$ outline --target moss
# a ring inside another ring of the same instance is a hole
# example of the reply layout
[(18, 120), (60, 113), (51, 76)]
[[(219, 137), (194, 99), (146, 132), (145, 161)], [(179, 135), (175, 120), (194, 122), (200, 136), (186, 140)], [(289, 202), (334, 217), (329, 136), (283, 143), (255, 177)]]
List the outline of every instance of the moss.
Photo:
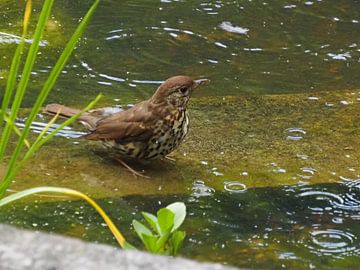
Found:
[[(71, 139), (57, 138), (47, 144), (25, 168), (12, 188), (21, 189), (38, 185), (51, 185), (64, 186), (81, 190), (95, 197), (113, 196), (135, 194), (157, 194), (188, 193), (194, 180), (203, 180), (205, 184), (218, 190), (223, 190), (225, 181), (239, 181), (249, 188), (290, 184), (306, 181), (312, 183), (337, 182), (340, 175), (355, 179), (359, 173), (359, 143), (360, 123), (357, 117), (360, 105), (357, 99), (359, 95), (349, 91), (315, 93), (319, 100), (311, 100), (307, 94), (261, 96), (196, 98), (192, 100), (190, 111), (192, 120), (190, 132), (186, 140), (173, 155), (177, 162), (161, 160), (145, 164), (129, 164), (139, 171), (144, 169), (150, 180), (134, 177), (107, 154), (106, 150), (97, 143)], [(302, 139), (295, 141), (286, 138), (290, 134), (286, 129), (295, 127), (302, 129), (306, 134), (300, 133)], [(341, 104), (342, 99), (352, 103), (348, 105)], [(335, 105), (330, 107), (325, 105), (326, 101)], [(80, 125), (73, 128), (79, 130)]]

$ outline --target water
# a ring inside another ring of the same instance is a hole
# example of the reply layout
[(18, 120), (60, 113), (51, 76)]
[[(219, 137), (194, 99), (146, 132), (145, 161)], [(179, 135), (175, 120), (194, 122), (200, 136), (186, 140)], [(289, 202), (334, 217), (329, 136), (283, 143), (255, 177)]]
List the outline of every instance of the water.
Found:
[[(105, 95), (98, 106), (112, 106), (125, 109), (150, 96), (159, 84), (170, 76), (180, 74), (210, 78), (211, 84), (196, 92), (190, 103), (191, 129), (186, 140), (174, 154), (176, 162), (160, 161), (149, 164), (131, 164), (138, 170), (144, 170), (151, 180), (134, 178), (114, 161), (100, 145), (82, 140), (83, 128), (76, 124), (64, 130), (29, 162), (10, 188), (18, 190), (41, 185), (57, 185), (81, 190), (99, 201), (132, 243), (139, 244), (130, 228), (131, 220), (143, 210), (153, 212), (171, 202), (182, 199), (188, 206), (188, 218), (184, 228), (189, 234), (182, 253), (186, 257), (220, 262), (241, 267), (268, 269), (357, 269), (359, 260), (360, 179), (359, 104), (360, 45), (357, 36), (360, 24), (360, 0), (304, 1), (123, 1), (103, 0), (88, 28), (47, 101), (83, 107), (101, 91)], [(92, 209), (78, 201), (67, 202), (59, 198), (33, 197), (28, 200), (9, 207), (0, 213), (1, 221), (36, 230), (46, 230), (98, 242), (115, 244), (103, 222)], [(78, 21), (92, 1), (62, 1), (56, 4), (41, 45), (39, 58), (31, 78), (30, 93), (23, 105), (23, 117), (28, 116), (28, 108)], [(4, 86), (11, 57), (19, 40), (23, 3), (0, 0), (0, 90)], [(40, 114), (32, 130), (35, 138), (48, 119)], [(19, 119), (19, 128), (24, 120)]]
[[(156, 212), (160, 207), (177, 200), (184, 201), (189, 209), (184, 228), (188, 234), (182, 253), (185, 256), (202, 260), (211, 260), (236, 266), (260, 269), (357, 269), (360, 254), (359, 223), (360, 215), (360, 179), (331, 184), (314, 185), (302, 184), (272, 188), (256, 188), (240, 191), (235, 188), (231, 192), (227, 184), (223, 192), (206, 187), (199, 181), (195, 183), (192, 193), (188, 195), (176, 194), (165, 196), (130, 196), (119, 198), (105, 198), (99, 201), (129, 241), (140, 246), (134, 232), (129, 229), (132, 219), (141, 219), (139, 212), (141, 210)], [(115, 241), (99, 216), (88, 206), (81, 202), (75, 201), (70, 203), (61, 201), (43, 202), (41, 197), (35, 197), (37, 202), (7, 207), (0, 215), (0, 220), (16, 225), (37, 230), (55, 231), (72, 236), (79, 236), (88, 240), (116, 245)]]
[[(75, 56), (66, 68), (58, 85), (51, 96), (51, 100), (77, 104), (83, 104), (98, 92), (124, 99), (148, 97), (158, 82), (176, 74), (186, 74), (194, 76), (208, 76), (213, 82), (201, 95), (237, 95), (253, 93), (286, 93), (355, 88), (359, 86), (356, 74), (359, 74), (359, 63), (360, 49), (356, 35), (360, 22), (360, 1), (341, 0), (323, 1), (260, 1), (157, 1), (153, 3), (146, 1), (128, 1), (124, 3), (108, 0), (101, 3), (83, 39), (76, 50)], [(83, 15), (88, 5), (83, 2), (66, 1), (60, 5), (55, 3), (55, 10), (45, 36), (42, 60), (37, 65), (32, 80), (40, 82), (49, 71), (64, 42), (69, 36), (78, 18)], [(0, 50), (5, 51), (7, 56), (2, 62), (0, 69), (5, 69), (9, 63), (11, 50), (17, 39), (7, 36), (19, 34), (18, 17), (22, 9), (3, 0), (4, 11), (0, 19), (4, 28), (0, 37)], [(83, 99), (75, 102), (70, 96)]]

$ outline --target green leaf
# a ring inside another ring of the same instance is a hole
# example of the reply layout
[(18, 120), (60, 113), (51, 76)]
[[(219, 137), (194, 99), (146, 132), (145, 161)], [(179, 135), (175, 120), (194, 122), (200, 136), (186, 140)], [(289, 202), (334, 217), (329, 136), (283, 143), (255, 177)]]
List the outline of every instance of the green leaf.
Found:
[(170, 241), (169, 241), (172, 248), (172, 254), (170, 254), (174, 256), (177, 255), (182, 244), (186, 236), (186, 233), (183, 231), (177, 231), (173, 233), (171, 238)]
[(158, 220), (156, 216), (150, 213), (144, 212), (142, 212), (142, 216), (143, 215), (145, 219), (154, 231), (159, 234), (161, 233), (160, 230), (158, 223)]
[(158, 220), (158, 224), (160, 228), (161, 232), (161, 235), (163, 235), (167, 233), (170, 233), (174, 225), (174, 217), (175, 217), (174, 213), (170, 210), (166, 208), (162, 208), (157, 212)]
[[(15, 168), (12, 168), (11, 171), (7, 171), (7, 173), (3, 179), (3, 183), (0, 184), (0, 190), (6, 189), (11, 180), (18, 172), (23, 166), (28, 159), (32, 157), (35, 152), (45, 143), (53, 137), (59, 131), (76, 120), (80, 115), (86, 111), (90, 110), (98, 101), (102, 96), (100, 93), (93, 101), (89, 103), (87, 107), (80, 111), (79, 113), (68, 119), (61, 124), (55, 129), (51, 132), (45, 136), (40, 136), (41, 134), (38, 137), (38, 138), (26, 153), (24, 157), (16, 164)], [(42, 133), (45, 132), (48, 127), (45, 127)]]
[[(17, 115), (25, 93), (30, 77), (32, 68), (35, 62), (41, 38), (46, 25), (47, 20), (51, 13), (51, 8), (53, 4), (54, 0), (46, 0), (43, 5), (33, 37), (33, 39), (28, 52), (20, 79), (19, 83), (15, 92), (15, 96), (12, 103), (9, 118), (11, 123), (15, 121)], [(6, 145), (7, 147), (11, 132), (11, 125), (5, 125), (1, 138), (0, 143), (0, 160), (2, 160), (4, 156)], [(23, 145), (23, 140), (19, 140), (19, 143), (16, 145)], [(13, 72), (18, 71), (15, 66)], [(11, 84), (14, 82), (10, 82)]]
[(136, 220), (133, 220), (132, 224), (135, 230), (139, 237), (144, 243), (145, 245), (144, 235), (153, 236), (152, 232), (144, 225), (140, 222)]
[(144, 233), (143, 238), (143, 242), (147, 250), (153, 253), (156, 253), (156, 247), (157, 237), (155, 236), (149, 235), (145, 235)]
[(180, 202), (176, 202), (167, 206), (166, 208), (170, 210), (174, 213), (174, 225), (172, 229), (172, 232), (179, 228), (184, 221), (186, 216), (186, 207), (184, 203)]
[(157, 240), (155, 249), (157, 254), (162, 254), (166, 253), (165, 250), (167, 241), (168, 241), (170, 234), (171, 233), (167, 233), (158, 238), (158, 240)]
[[(13, 176), (15, 176), (14, 169), (19, 160), (22, 148), (24, 144), (32, 123), (53, 86), (74, 49), (77, 42), (83, 33), (87, 24), (89, 21), (99, 3), (99, 0), (95, 0), (93, 4), (80, 23), (64, 49), (49, 75), (49, 76), (39, 94), (27, 119), (18, 142), (12, 154), (2, 181), (0, 184), (0, 197), (4, 196), (6, 190), (10, 184)], [(52, 5), (55, 0), (46, 0), (44, 3), (35, 32), (33, 37), (33, 41), (28, 51), (28, 55), (25, 62), (22, 75), (16, 91), (14, 99), (12, 104), (9, 118), (11, 123), (15, 121), (24, 95), (27, 87), (32, 68), (36, 58), (40, 40), (45, 27), (47, 19), (50, 15)], [(6, 124), (0, 139), (0, 161), (2, 161), (11, 133), (11, 125)], [(19, 69), (16, 67), (17, 63), (15, 63), (11, 71), (15, 72)], [(6, 103), (11, 96), (10, 91), (6, 96)], [(7, 87), (8, 88), (13, 87), (13, 82), (11, 81)], [(6, 109), (7, 105), (5, 104), (2, 109)], [(16, 53), (15, 57), (18, 57)]]

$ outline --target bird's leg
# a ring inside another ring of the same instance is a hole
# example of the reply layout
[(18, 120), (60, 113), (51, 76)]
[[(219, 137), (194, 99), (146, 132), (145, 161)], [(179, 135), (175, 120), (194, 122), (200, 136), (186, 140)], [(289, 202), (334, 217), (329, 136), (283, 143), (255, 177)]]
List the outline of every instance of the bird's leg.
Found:
[(133, 176), (137, 176), (147, 178), (151, 178), (138, 172), (132, 168), (122, 160), (118, 158), (116, 158), (116, 162), (117, 161), (123, 166), (127, 169), (133, 174), (135, 175)]
[(172, 155), (168, 155), (163, 158), (171, 161), (174, 162), (176, 162), (176, 159), (172, 158), (174, 156)]

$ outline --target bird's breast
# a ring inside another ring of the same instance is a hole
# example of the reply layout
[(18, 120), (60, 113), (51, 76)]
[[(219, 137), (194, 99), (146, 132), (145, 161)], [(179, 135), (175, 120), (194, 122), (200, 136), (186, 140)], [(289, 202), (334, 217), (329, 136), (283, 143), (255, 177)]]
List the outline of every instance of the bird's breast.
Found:
[(166, 115), (166, 117), (160, 118), (152, 125), (152, 134), (147, 140), (137, 141), (136, 140), (126, 143), (122, 143), (111, 141), (106, 142), (107, 146), (112, 148), (117, 151), (120, 155), (137, 159), (157, 159), (165, 156), (177, 148), (183, 140), (188, 132), (189, 122), (189, 118), (186, 111), (178, 111), (178, 112)]

